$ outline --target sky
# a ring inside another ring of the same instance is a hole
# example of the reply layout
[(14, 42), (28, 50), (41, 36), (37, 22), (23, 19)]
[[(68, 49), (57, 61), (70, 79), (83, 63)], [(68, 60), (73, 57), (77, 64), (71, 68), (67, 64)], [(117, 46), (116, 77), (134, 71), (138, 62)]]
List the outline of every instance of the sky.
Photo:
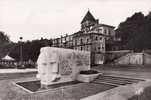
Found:
[(47, 39), (60, 37), (62, 35), (68, 34), (72, 34), (80, 30), (80, 23), (83, 18), (89, 9), (90, 11), (96, 19), (99, 19), (99, 22), (105, 24), (111, 25), (117, 27), (118, 27), (119, 23), (125, 21), (127, 17), (133, 16), (132, 15), (136, 12), (141, 12), (146, 15), (150, 10), (151, 12), (151, 1), (149, 0), (0, 0), (0, 31), (3, 31), (10, 37), (11, 41), (17, 42), (19, 39), (19, 37), (23, 37), (23, 41), (38, 39), (43, 38), (47, 38)]

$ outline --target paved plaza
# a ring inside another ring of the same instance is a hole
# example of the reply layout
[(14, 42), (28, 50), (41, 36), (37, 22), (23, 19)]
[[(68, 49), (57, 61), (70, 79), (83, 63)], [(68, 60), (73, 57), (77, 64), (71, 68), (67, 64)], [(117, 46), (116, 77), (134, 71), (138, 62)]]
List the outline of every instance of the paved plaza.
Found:
[[(77, 91), (83, 91), (82, 93), (86, 93), (84, 91), (87, 91), (88, 89), (84, 89), (82, 88), (89, 86), (90, 86), (89, 89), (89, 91), (93, 92), (100, 88), (97, 87), (97, 85), (93, 86), (95, 84), (91, 84), (83, 83), (78, 85), (74, 85), (74, 87), (70, 86), (67, 90), (64, 90), (64, 94), (62, 94), (62, 90), (57, 89), (56, 91), (47, 91), (31, 94), (21, 88), (18, 87), (14, 84), (17, 82), (32, 81), (36, 81), (36, 69), (1, 69), (0, 72), (0, 99), (3, 100), (41, 100), (50, 100), (50, 98), (54, 100), (62, 100), (63, 97), (70, 100), (79, 100), (79, 98), (73, 98), (78, 94), (70, 93), (75, 91), (72, 89), (74, 89)], [(130, 69), (113, 66), (111, 66), (109, 67), (108, 65), (104, 66), (100, 66), (94, 66), (91, 68), (99, 71), (105, 75), (118, 76), (123, 77), (127, 77), (141, 79), (151, 79), (151, 68), (147, 67), (142, 68), (134, 67)], [(95, 89), (93, 89), (94, 87), (97, 88)], [(82, 90), (80, 90), (78, 89), (82, 89)], [(79, 92), (75, 92), (77, 93)]]
[(151, 66), (147, 66), (133, 65), (135, 66), (127, 65), (122, 66), (114, 65), (100, 65), (98, 66), (94, 66), (93, 69), (100, 71), (102, 73), (109, 75), (123, 76), (125, 77), (138, 78), (151, 79)]
[(38, 70), (36, 69), (0, 69), (0, 74), (9, 73), (23, 73), (36, 72)]

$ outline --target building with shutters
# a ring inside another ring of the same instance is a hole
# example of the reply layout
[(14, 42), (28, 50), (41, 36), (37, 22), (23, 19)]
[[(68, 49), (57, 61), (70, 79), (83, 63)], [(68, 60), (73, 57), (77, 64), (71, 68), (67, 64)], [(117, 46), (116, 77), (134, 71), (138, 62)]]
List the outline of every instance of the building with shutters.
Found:
[(94, 18), (94, 17), (89, 10), (83, 19), (82, 18), (81, 25), (81, 29), (77, 32), (71, 35), (61, 36), (61, 38), (57, 38), (53, 40), (53, 46), (56, 47), (60, 47), (73, 49), (77, 50), (86, 51), (90, 51), (91, 53), (91, 63), (94, 64), (103, 64), (105, 60), (105, 52), (109, 50), (114, 50), (117, 48), (114, 45), (114, 41), (116, 40), (115, 35), (114, 26), (104, 24), (100, 23), (99, 24), (99, 20)]

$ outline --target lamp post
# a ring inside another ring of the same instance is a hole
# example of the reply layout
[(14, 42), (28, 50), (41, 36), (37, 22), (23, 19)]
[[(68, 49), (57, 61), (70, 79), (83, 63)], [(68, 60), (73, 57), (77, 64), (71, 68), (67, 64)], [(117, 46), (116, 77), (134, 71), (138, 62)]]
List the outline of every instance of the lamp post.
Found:
[(18, 38), (20, 39), (20, 66), (22, 67), (23, 58), (22, 51), (22, 41), (23, 37)]

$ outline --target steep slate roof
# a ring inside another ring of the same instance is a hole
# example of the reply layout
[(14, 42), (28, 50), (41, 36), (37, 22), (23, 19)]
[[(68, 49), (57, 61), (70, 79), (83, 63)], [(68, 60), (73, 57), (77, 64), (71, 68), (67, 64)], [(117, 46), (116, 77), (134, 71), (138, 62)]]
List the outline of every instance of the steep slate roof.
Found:
[(110, 27), (111, 28), (115, 28), (115, 27), (110, 25), (104, 24), (99, 24), (102, 26)]
[(86, 21), (86, 20), (93, 21), (95, 22), (96, 20), (90, 12), (89, 10), (81, 22), (82, 23)]
[(93, 27), (92, 29), (94, 29), (98, 27), (103, 26), (112, 28), (116, 28), (115, 27), (110, 25), (104, 24), (98, 24), (98, 25)]

